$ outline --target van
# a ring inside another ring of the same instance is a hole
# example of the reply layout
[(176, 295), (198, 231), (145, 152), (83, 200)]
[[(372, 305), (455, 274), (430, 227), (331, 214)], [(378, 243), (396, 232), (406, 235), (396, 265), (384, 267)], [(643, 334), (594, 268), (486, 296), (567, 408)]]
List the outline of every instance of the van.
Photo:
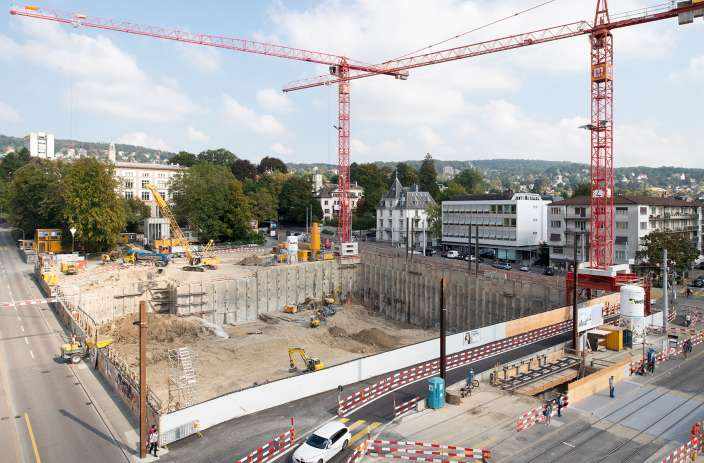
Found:
[(449, 252), (448, 250), (446, 257), (449, 259), (457, 259), (459, 256), (459, 252), (455, 250), (450, 250)]

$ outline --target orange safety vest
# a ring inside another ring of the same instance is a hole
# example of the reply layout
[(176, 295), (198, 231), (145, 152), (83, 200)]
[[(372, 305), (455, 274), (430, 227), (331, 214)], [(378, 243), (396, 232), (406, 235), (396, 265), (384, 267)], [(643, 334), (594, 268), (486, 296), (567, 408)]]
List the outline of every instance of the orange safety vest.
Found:
[(701, 427), (699, 422), (697, 422), (692, 426), (691, 433), (693, 436), (697, 436), (699, 435), (701, 431)]

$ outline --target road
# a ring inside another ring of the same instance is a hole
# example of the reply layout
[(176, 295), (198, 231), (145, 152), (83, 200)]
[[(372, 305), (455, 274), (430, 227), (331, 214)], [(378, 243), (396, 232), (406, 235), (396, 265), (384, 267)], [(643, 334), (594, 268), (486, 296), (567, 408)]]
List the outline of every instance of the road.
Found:
[[(209, 429), (204, 433), (202, 438), (193, 436), (170, 445), (170, 451), (161, 461), (174, 462), (188, 461), (193, 462), (228, 463), (243, 456), (247, 452), (262, 444), (273, 435), (286, 431), (291, 417), (295, 418), (298, 437), (304, 438), (323, 423), (336, 417), (337, 405), (337, 391), (330, 391), (283, 405), (255, 414), (232, 420)], [(371, 403), (342, 419), (350, 428), (353, 435), (351, 445), (358, 444), (369, 432), (378, 430), (392, 419), (394, 398), (400, 403), (421, 394), (424, 398), (427, 387), (427, 378), (406, 386)], [(465, 378), (469, 367), (478, 372), (489, 370), (498, 362), (505, 363), (568, 340), (570, 335), (566, 333), (448, 371), (448, 384), (453, 384)], [(369, 380), (345, 387), (344, 395), (348, 395), (389, 375), (384, 375)], [(343, 463), (349, 454), (349, 450), (334, 458), (331, 463)], [(291, 450), (278, 460), (282, 462), (290, 461)]]
[[(86, 368), (86, 365), (70, 366), (56, 360), (63, 332), (47, 304), (0, 309), (0, 447), (3, 453), (0, 460), (9, 462), (38, 463), (93, 461), (108, 463), (129, 461), (96, 409), (74, 369)], [(0, 228), (0, 302), (10, 302), (43, 297), (30, 277), (31, 266), (22, 263), (8, 229)]]

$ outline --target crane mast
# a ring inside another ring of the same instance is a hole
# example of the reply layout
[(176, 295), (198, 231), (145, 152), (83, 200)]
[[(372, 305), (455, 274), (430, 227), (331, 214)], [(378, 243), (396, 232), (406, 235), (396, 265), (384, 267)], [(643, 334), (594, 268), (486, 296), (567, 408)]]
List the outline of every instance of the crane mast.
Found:
[(200, 257), (193, 253), (188, 241), (178, 223), (169, 205), (153, 184), (147, 184), (146, 188), (150, 191), (162, 214), (169, 222), (172, 234), (181, 242), (189, 262), (192, 266)]

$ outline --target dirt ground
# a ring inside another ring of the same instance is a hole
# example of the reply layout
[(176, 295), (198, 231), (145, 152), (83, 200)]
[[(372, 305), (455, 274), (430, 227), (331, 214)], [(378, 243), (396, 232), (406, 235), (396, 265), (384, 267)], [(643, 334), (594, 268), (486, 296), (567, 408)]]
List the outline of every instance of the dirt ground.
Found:
[[(362, 306), (352, 305), (339, 308), (338, 312), (317, 328), (309, 328), (311, 313), (306, 311), (294, 315), (281, 313), (271, 314), (263, 320), (239, 326), (225, 326), (229, 339), (218, 337), (196, 317), (181, 318), (171, 315), (150, 314), (150, 341), (148, 349), (148, 370), (151, 386), (164, 404), (168, 403), (169, 349), (186, 346), (190, 347), (197, 356), (196, 367), (198, 382), (196, 402), (200, 402), (233, 391), (300, 373), (289, 373), (288, 347), (303, 347), (311, 357), (318, 357), (328, 367), (361, 357), (433, 338), (438, 333), (389, 321), (375, 315)], [(137, 327), (132, 325), (132, 316), (125, 316), (103, 329), (115, 339), (114, 347), (136, 370), (137, 344)]]

